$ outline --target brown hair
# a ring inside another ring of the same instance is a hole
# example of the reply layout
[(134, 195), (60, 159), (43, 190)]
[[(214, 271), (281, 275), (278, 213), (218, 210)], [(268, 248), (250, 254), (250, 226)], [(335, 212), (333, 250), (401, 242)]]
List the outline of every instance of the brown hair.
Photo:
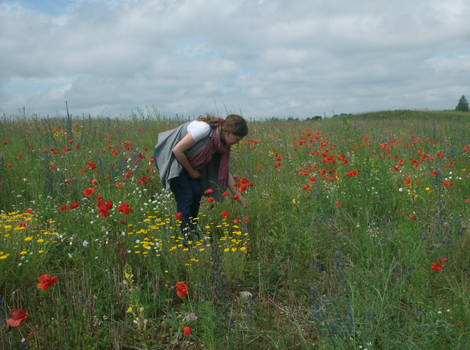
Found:
[(210, 125), (210, 126), (212, 129), (216, 129), (218, 126), (222, 125), (223, 121), (223, 120), (215, 116), (210, 114), (206, 114), (205, 116), (202, 115), (197, 118), (198, 121), (203, 121)]
[(206, 122), (210, 125), (213, 130), (221, 125), (223, 131), (226, 131), (238, 136), (245, 137), (248, 133), (248, 128), (247, 124), (245, 120), (242, 116), (234, 114), (228, 115), (224, 120), (210, 114), (206, 114), (205, 116), (198, 116), (197, 120)]

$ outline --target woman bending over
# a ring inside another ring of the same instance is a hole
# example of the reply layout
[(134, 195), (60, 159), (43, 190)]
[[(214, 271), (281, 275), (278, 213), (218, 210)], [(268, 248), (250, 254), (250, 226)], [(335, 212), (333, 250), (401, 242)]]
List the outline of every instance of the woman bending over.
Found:
[(200, 204), (203, 193), (209, 189), (213, 190), (212, 196), (217, 200), (221, 200), (222, 194), (228, 187), (232, 193), (238, 195), (238, 201), (243, 207), (247, 207), (247, 201), (236, 188), (234, 179), (229, 170), (230, 148), (248, 134), (248, 125), (242, 116), (231, 114), (224, 119), (220, 119), (210, 115), (201, 116), (196, 120), (183, 124), (174, 129), (163, 132), (158, 135), (158, 142), (155, 148), (154, 158), (164, 188), (170, 188), (174, 195), (178, 210), (181, 214), (181, 229), (184, 239), (188, 240), (195, 231)]

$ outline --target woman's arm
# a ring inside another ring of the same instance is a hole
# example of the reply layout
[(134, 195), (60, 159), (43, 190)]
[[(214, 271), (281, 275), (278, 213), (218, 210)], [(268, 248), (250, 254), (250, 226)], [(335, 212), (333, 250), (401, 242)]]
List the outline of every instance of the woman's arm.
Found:
[(193, 168), (190, 163), (184, 152), (190, 148), (195, 145), (195, 141), (189, 132), (173, 147), (172, 151), (175, 157), (178, 161), (188, 173), (190, 177), (196, 179), (201, 177), (199, 171)]
[(244, 198), (235, 185), (235, 181), (231, 173), (229, 173), (228, 178), (228, 186), (233, 195), (237, 195), (238, 197), (237, 199), (240, 204), (245, 208), (248, 206), (248, 201)]

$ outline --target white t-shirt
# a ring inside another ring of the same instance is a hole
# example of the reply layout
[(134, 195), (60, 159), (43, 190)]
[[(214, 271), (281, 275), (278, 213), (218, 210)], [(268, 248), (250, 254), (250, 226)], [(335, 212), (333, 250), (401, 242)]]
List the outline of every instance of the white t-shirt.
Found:
[(191, 122), (190, 122), (187, 127), (188, 132), (197, 143), (199, 141), (210, 134), (211, 128), (209, 124), (203, 121), (196, 120)]

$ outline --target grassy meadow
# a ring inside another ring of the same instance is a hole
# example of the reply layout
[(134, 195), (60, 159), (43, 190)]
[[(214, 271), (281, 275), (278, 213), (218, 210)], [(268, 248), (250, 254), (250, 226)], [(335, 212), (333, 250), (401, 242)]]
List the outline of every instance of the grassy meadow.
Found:
[[(250, 122), (250, 134), (232, 149), (231, 169), (250, 204), (245, 210), (229, 195), (220, 204), (203, 197), (198, 227), (202, 239), (183, 246), (172, 193), (163, 190), (152, 157), (158, 133), (182, 122), (149, 115), (135, 116), (127, 120), (83, 117), (55, 118), (0, 119), (0, 315), (2, 319), (0, 349), (421, 349), (470, 349), (470, 113), (451, 112), (392, 111), (335, 117), (323, 120), (277, 120)], [(38, 276), (57, 277), (57, 282), (44, 287)], [(187, 287), (187, 293), (175, 286), (180, 281)]]

